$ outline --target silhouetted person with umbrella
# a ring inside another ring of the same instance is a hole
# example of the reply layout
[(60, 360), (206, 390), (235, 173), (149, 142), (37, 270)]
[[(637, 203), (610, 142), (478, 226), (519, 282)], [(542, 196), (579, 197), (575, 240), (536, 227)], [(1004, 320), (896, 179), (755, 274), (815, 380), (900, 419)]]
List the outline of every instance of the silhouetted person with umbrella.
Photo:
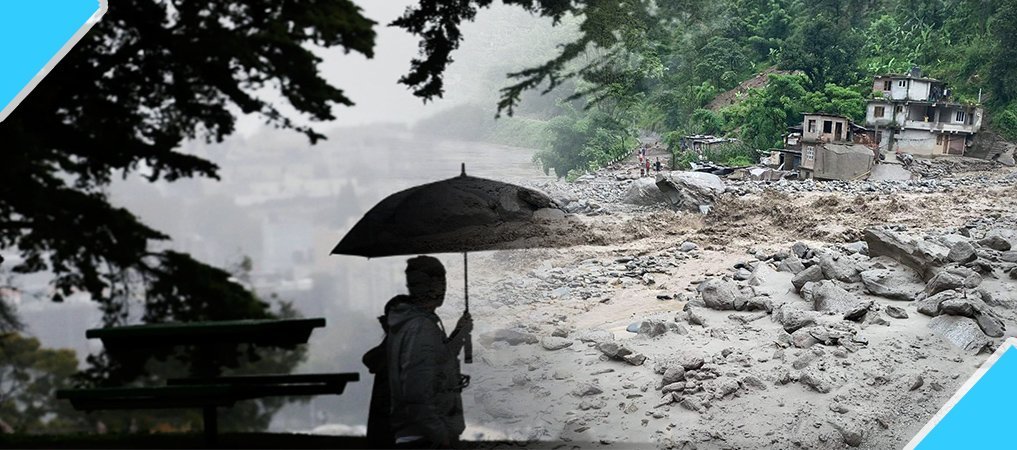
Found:
[(394, 435), (396, 448), (453, 448), (465, 428), (461, 392), (469, 379), (461, 375), (458, 357), (465, 341), (464, 337), (472, 330), (472, 320), (469, 313), (464, 313), (451, 335), (446, 337), (443, 325), (434, 310), (443, 304), (446, 291), (445, 269), (438, 259), (428, 256), (419, 256), (408, 260), (406, 272), (409, 295), (396, 297), (387, 313), (388, 333), (387, 338), (388, 374), (391, 398), (391, 429)]

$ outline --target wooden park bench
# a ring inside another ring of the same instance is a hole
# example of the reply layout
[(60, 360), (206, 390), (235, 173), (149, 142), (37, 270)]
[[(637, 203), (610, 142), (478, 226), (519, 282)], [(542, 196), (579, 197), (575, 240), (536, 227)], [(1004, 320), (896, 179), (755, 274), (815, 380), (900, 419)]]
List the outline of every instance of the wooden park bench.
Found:
[[(74, 389), (56, 391), (57, 398), (69, 400), (75, 409), (85, 411), (123, 409), (161, 409), (200, 408), (203, 412), (205, 441), (210, 445), (215, 444), (217, 432), (217, 408), (231, 406), (238, 401), (277, 396), (341, 395), (347, 383), (359, 381), (359, 373), (312, 374), (282, 374), (219, 376), (219, 368), (209, 364), (196, 370), (203, 375), (191, 378), (168, 379), (165, 386)], [(86, 337), (101, 339), (108, 354), (112, 357), (159, 348), (183, 345), (192, 346), (197, 351), (219, 345), (249, 344), (287, 348), (306, 343), (313, 329), (326, 325), (323, 317), (314, 319), (256, 320), (140, 325), (86, 330)]]

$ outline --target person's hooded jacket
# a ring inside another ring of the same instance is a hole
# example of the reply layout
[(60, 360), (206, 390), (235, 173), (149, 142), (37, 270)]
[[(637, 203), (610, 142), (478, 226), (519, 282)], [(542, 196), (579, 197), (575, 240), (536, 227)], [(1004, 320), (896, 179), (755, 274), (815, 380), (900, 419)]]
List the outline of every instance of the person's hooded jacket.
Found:
[(458, 438), (465, 428), (460, 387), (460, 369), (455, 346), (448, 342), (437, 315), (433, 311), (414, 305), (407, 296), (406, 301), (398, 302), (389, 313), (388, 363), (392, 407), (391, 428), (396, 437), (422, 436), (436, 443), (450, 442)]

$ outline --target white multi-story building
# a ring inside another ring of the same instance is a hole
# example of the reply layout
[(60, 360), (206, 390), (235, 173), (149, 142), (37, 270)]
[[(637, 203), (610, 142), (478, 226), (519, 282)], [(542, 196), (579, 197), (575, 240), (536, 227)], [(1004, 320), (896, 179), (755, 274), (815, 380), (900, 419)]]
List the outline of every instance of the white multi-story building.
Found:
[(893, 151), (925, 156), (963, 155), (982, 125), (983, 111), (980, 106), (964, 104), (951, 101), (951, 93), (946, 84), (938, 80), (922, 77), (921, 71), (914, 67), (910, 73), (902, 75), (886, 75), (874, 77), (873, 88), (877, 98), (870, 100), (867, 107), (866, 124), (873, 132), (881, 150), (887, 152)]

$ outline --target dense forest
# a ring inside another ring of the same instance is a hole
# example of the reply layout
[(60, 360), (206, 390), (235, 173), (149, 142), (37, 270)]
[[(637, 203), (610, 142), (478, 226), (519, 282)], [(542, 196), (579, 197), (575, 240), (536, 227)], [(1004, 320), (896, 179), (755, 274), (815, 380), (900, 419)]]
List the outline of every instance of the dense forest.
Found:
[(676, 149), (679, 136), (698, 133), (717, 134), (741, 138), (744, 148), (718, 156), (739, 163), (757, 156), (756, 150), (779, 146), (787, 127), (800, 121), (801, 112), (814, 111), (845, 115), (862, 122), (867, 101), (872, 95), (872, 75), (905, 72), (917, 65), (926, 76), (942, 79), (952, 87), (954, 100), (965, 103), (983, 102), (989, 129), (1009, 139), (1017, 139), (1017, 7), (1017, 0), (868, 0), (864, 1), (722, 0), (708, 1), (658, 2), (645, 17), (633, 15), (614, 24), (615, 44), (609, 49), (596, 48), (598, 67), (586, 71), (588, 58), (575, 58), (567, 63), (580, 76), (562, 83), (542, 99), (531, 92), (523, 96), (512, 117), (486, 121), (478, 118), (478, 106), (464, 106), (446, 113), (455, 123), (471, 117), (470, 137), (541, 147), (536, 157), (546, 170), (569, 178), (601, 166), (633, 150), (640, 133), (657, 132), (668, 147)]

